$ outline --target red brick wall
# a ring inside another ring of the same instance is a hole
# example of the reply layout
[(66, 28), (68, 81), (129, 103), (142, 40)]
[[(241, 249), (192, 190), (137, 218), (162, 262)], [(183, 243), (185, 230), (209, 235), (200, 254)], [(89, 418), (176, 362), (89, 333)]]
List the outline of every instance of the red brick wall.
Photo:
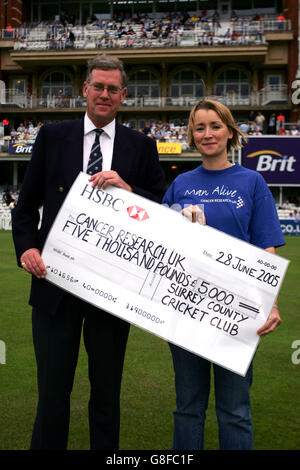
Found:
[(13, 27), (17, 27), (21, 25), (23, 21), (23, 0), (0, 0), (0, 28), (3, 29), (9, 25)]

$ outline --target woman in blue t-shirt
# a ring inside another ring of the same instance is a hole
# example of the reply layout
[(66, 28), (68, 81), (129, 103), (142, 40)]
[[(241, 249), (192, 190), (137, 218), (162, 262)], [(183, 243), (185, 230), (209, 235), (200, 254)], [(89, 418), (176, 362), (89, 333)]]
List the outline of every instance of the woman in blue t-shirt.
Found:
[[(171, 185), (165, 195), (163, 203), (170, 205), (179, 204), (182, 208), (182, 212), (193, 221), (203, 220), (203, 213), (199, 208), (203, 208), (205, 221), (208, 225), (273, 253), (276, 247), (285, 243), (281, 230), (273, 197), (263, 178), (259, 173), (228, 161), (228, 151), (232, 148), (241, 146), (241, 142), (245, 138), (236, 125), (229, 109), (219, 102), (212, 100), (203, 100), (195, 105), (190, 114), (188, 129), (189, 146), (195, 145), (201, 155), (203, 163), (195, 169), (179, 175)], [(177, 346), (170, 344), (174, 364), (176, 393), (176, 410), (174, 414), (174, 449), (202, 449), (204, 440), (204, 426), (210, 388), (210, 362)], [(253, 432), (250, 408), (250, 388), (252, 380), (252, 363), (245, 377), (213, 364), (214, 372), (216, 411), (218, 420), (220, 449), (244, 450), (253, 448)], [(281, 322), (276, 301), (267, 321), (257, 332), (262, 337), (274, 330)]]

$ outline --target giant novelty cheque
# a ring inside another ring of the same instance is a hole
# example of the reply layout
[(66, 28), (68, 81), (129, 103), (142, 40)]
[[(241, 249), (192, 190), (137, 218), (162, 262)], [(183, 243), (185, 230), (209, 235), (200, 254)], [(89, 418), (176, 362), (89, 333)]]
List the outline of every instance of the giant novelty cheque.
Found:
[(259, 341), (257, 331), (266, 321), (276, 298), (289, 261), (227, 235), (206, 225), (192, 223), (179, 213), (128, 191), (111, 186), (104, 190), (92, 187), (87, 174), (80, 173), (69, 192), (51, 229), (42, 253), (47, 270), (47, 280), (92, 304), (160, 337), (241, 375), (245, 376)]

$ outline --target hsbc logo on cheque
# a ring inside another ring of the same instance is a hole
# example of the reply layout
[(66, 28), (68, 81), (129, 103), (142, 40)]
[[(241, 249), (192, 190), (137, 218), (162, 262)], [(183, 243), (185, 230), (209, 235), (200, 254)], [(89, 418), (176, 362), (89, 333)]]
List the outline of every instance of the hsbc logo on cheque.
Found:
[(138, 206), (134, 205), (127, 208), (128, 215), (132, 218), (139, 221), (143, 221), (149, 218), (149, 216), (146, 210)]

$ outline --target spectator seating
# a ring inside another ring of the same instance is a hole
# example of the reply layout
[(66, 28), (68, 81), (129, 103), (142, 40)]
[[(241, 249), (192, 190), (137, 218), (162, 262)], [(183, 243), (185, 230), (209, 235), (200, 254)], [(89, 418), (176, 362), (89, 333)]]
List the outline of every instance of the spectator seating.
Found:
[(300, 207), (298, 207), (294, 204), (290, 204), (288, 209), (280, 206), (277, 203), (276, 207), (277, 209), (277, 213), (280, 220), (295, 220), (299, 221), (300, 219)]
[(178, 15), (168, 17), (152, 19), (148, 17), (143, 20), (130, 19), (126, 21), (98, 20), (86, 25), (58, 24), (52, 22), (39, 24), (29, 29), (21, 28), (14, 45), (15, 50), (25, 49), (29, 50), (62, 49), (71, 48), (82, 49), (140, 47), (170, 47), (174, 46), (189, 47), (217, 45), (227, 46), (257, 44), (265, 43), (264, 34), (264, 20), (258, 20), (254, 21), (251, 17), (230, 21), (222, 19), (216, 22), (212, 16), (208, 16), (204, 22), (200, 17), (189, 18), (184, 20)]

